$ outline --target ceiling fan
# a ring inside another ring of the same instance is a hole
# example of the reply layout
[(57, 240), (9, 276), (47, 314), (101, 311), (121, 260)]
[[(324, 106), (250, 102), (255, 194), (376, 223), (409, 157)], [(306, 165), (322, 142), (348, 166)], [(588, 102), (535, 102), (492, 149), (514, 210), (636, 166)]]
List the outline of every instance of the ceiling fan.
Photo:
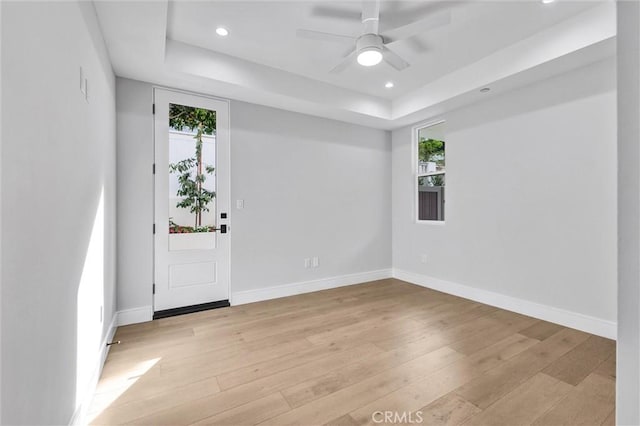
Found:
[[(360, 66), (373, 66), (378, 64), (383, 60), (398, 71), (403, 70), (411, 65), (389, 47), (392, 43), (410, 38), (416, 35), (450, 23), (450, 11), (444, 11), (426, 16), (398, 27), (387, 30), (382, 34), (379, 33), (380, 9), (380, 0), (371, 1), (365, 0), (362, 4), (361, 22), (363, 29), (362, 34), (356, 37), (304, 29), (298, 29), (296, 35), (300, 38), (337, 42), (350, 42), (354, 44), (354, 48), (329, 72), (338, 73), (349, 67), (355, 57)], [(350, 18), (350, 14), (346, 11), (345, 18)], [(335, 15), (341, 12), (331, 11)]]

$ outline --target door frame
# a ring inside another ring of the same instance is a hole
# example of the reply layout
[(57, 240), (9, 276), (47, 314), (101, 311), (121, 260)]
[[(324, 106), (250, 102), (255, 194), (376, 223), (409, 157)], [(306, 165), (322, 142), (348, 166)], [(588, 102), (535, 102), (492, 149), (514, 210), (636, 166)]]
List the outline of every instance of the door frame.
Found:
[(232, 223), (231, 186), (231, 138), (231, 103), (229, 99), (195, 92), (157, 85), (152, 85), (152, 120), (151, 124), (152, 128), (152, 172), (152, 221), (153, 225), (152, 244), (152, 276), (151, 301), (152, 315), (156, 312), (155, 299), (156, 263), (156, 237), (155, 233), (156, 225), (156, 175), (155, 171), (156, 163), (156, 141), (155, 116), (156, 90), (161, 90), (199, 97), (222, 102), (226, 104), (227, 108), (228, 124), (229, 146), (226, 166), (229, 174), (228, 178), (229, 186), (227, 197), (228, 208), (227, 229), (228, 248), (229, 252), (227, 263), (229, 279), (228, 280), (228, 288), (229, 302), (233, 307), (232, 300), (232, 276), (231, 263), (232, 241), (231, 227)]

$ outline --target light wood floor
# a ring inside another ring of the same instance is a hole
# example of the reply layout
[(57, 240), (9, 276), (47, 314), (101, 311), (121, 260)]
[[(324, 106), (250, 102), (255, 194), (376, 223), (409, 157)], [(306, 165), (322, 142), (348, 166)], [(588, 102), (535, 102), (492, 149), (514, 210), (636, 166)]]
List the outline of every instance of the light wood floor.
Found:
[(433, 425), (614, 425), (615, 349), (614, 341), (390, 279), (292, 297), (187, 315), (119, 328), (115, 337), (123, 343), (111, 349), (90, 412), (94, 424), (187, 424), (338, 425), (381, 424), (387, 410), (398, 414), (391, 422)]

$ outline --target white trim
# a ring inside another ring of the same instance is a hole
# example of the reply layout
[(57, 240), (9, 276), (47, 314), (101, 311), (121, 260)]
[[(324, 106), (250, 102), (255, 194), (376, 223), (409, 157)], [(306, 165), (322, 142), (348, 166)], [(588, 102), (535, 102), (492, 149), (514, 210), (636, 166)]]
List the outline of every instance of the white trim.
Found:
[(391, 278), (392, 274), (392, 269), (374, 270), (373, 271), (344, 275), (333, 277), (281, 285), (258, 289), (232, 292), (231, 297), (231, 304), (232, 306), (278, 298), (346, 286), (372, 281)]
[(446, 173), (446, 171), (435, 171), (437, 172), (418, 173), (415, 178), (426, 177), (441, 175), (445, 175)]
[(617, 326), (616, 322), (606, 320), (582, 314), (505, 295), (489, 291), (406, 271), (393, 269), (393, 277), (397, 279), (428, 288), (436, 290), (482, 303), (558, 324), (615, 340), (617, 333)]
[[(2, 79), (1, 77), (2, 73), (2, 65), (0, 64), (0, 129), (2, 129), (2, 83), (1, 85)], [(0, 424), (2, 421), (2, 386), (0, 386)], [(2, 280), (1, 278), (2, 274), (2, 265), (0, 265), (0, 305), (1, 307), (2, 296), (1, 298)], [(2, 378), (2, 361), (1, 350), (0, 352), (0, 384), (3, 383)], [(2, 133), (0, 130), (0, 165), (2, 158)], [(1, 53), (2, 39), (2, 31), (0, 31), (0, 62), (2, 57)], [(2, 257), (2, 245), (1, 230), (0, 233), (0, 260)], [(0, 22), (2, 22), (2, 2), (0, 2)], [(2, 342), (1, 335), (2, 326), (0, 320), (0, 343)], [(0, 213), (2, 210), (2, 197), (0, 197)], [(2, 223), (1, 218), (1, 212), (0, 215), (0, 223)]]
[(118, 311), (116, 314), (117, 318), (117, 325), (120, 326), (145, 322), (151, 321), (153, 318), (153, 310), (151, 306), (144, 306), (142, 307)]
[(443, 226), (445, 225), (445, 221), (431, 220), (417, 220), (416, 219), (415, 224), (420, 225), (432, 225)]
[(231, 121), (232, 117), (231, 108), (232, 103), (230, 99), (227, 99), (228, 103), (228, 130), (230, 147), (227, 158), (229, 163), (227, 165), (229, 173), (228, 179), (229, 177), (228, 206), (228, 235), (229, 233), (228, 242), (229, 267), (228, 276), (228, 289), (229, 301), (231, 300), (232, 294), (232, 266), (231, 262), (232, 258), (233, 242), (233, 233), (230, 225), (233, 214), (233, 210), (231, 193), (232, 163), (232, 151), (231, 147), (232, 137), (232, 128)]
[(429, 119), (425, 121), (419, 122), (416, 124), (412, 126), (412, 132), (417, 133), (420, 129), (431, 127), (446, 122), (446, 118), (438, 118), (434, 119)]
[(222, 101), (229, 103), (232, 101), (229, 98), (221, 97), (196, 91), (185, 90), (176, 88), (174, 87), (154, 84), (152, 86), (153, 89), (158, 89), (177, 93), (204, 98), (215, 100)]
[(88, 385), (81, 403), (76, 409), (71, 418), (69, 425), (87, 425), (86, 416), (96, 390), (102, 371), (105, 362), (110, 348), (107, 343), (112, 341), (117, 328), (118, 317), (118, 313), (115, 313), (112, 318), (109, 328), (102, 342), (94, 372)]

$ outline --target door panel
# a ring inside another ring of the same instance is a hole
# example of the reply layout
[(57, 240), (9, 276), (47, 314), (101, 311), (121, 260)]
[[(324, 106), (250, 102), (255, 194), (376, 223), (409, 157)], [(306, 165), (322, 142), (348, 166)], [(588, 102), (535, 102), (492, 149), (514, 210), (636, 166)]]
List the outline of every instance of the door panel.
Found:
[[(155, 229), (154, 242), (155, 258), (154, 273), (155, 285), (154, 310), (157, 311), (229, 299), (229, 233), (220, 233), (222, 225), (229, 225), (229, 102), (161, 89), (154, 89), (155, 115), (154, 121), (155, 139)], [(226, 218), (221, 220), (221, 213), (227, 213)]]
[(198, 263), (184, 264), (174, 264), (169, 266), (169, 288), (176, 288), (195, 285), (200, 285), (207, 284), (211, 282), (216, 283), (216, 262), (196, 262)]

